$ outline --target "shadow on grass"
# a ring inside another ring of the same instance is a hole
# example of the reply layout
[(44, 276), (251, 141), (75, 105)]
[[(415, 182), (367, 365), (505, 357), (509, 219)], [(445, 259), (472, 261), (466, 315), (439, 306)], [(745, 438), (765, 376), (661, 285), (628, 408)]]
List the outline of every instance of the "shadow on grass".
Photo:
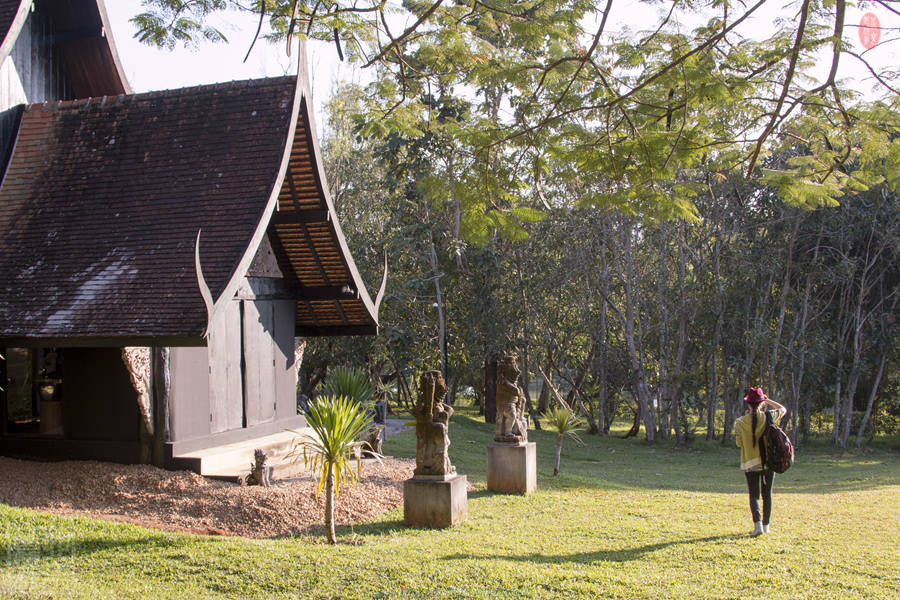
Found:
[(536, 553), (515, 556), (496, 554), (492, 555), (456, 554), (445, 556), (444, 560), (474, 560), (492, 559), (543, 564), (552, 564), (571, 563), (588, 564), (598, 562), (627, 562), (637, 560), (650, 553), (674, 546), (713, 542), (745, 538), (746, 536), (735, 534), (729, 534), (664, 542), (620, 550), (603, 550), (557, 555), (548, 555)]
[(82, 539), (15, 542), (10, 545), (0, 549), (0, 567), (16, 567), (43, 560), (82, 556), (107, 551), (135, 551), (144, 552), (160, 548), (169, 549), (179, 545), (179, 540), (155, 536), (147, 536), (139, 538), (124, 540), (98, 539)]

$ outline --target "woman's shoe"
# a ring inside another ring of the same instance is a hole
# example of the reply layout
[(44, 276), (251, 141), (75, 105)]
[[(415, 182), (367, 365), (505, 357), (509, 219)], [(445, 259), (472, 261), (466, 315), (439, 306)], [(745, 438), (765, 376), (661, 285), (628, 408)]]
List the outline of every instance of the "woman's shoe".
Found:
[(754, 530), (751, 532), (750, 537), (756, 537), (764, 533), (764, 531), (763, 526), (761, 522), (755, 522), (754, 525)]

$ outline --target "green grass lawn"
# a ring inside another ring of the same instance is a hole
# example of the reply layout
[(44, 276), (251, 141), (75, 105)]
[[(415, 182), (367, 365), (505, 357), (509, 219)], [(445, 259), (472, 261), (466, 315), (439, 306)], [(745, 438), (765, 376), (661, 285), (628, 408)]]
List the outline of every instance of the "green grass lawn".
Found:
[[(453, 530), (406, 529), (402, 524), (402, 508), (353, 529), (339, 528), (340, 545), (331, 547), (318, 537), (260, 540), (170, 534), (123, 524), (59, 517), (0, 505), (0, 598), (410, 598), (900, 598), (900, 455), (884, 450), (839, 456), (826, 446), (812, 445), (799, 453), (796, 466), (776, 479), (773, 533), (752, 540), (747, 535), (752, 526), (736, 448), (698, 442), (677, 450), (669, 445), (584, 435), (585, 448), (566, 442), (560, 477), (551, 477), (555, 438), (549, 433), (531, 432), (538, 445), (538, 492), (527, 497), (496, 495), (484, 491), (485, 448), (493, 431), (464, 409), (452, 418), (451, 433), (453, 463), (479, 487), (468, 499), (469, 520)], [(388, 439), (384, 451), (395, 456), (413, 456), (415, 437), (409, 432)]]

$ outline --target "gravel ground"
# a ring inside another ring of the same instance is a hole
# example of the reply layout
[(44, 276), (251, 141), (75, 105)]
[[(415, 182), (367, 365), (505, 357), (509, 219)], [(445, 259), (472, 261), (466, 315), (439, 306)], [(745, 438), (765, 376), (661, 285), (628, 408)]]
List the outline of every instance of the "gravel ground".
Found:
[[(316, 499), (314, 484), (309, 478), (277, 482), (272, 487), (243, 486), (206, 479), (192, 472), (173, 472), (146, 465), (123, 465), (90, 461), (44, 462), (24, 461), (0, 457), (0, 502), (15, 506), (39, 509), (58, 514), (84, 516), (129, 522), (156, 528), (205, 534), (234, 535), (259, 538), (307, 533), (321, 533), (324, 520), (324, 493)], [(371, 461), (363, 464), (359, 482), (341, 491), (335, 510), (336, 524), (343, 525), (361, 522), (395, 508), (403, 502), (402, 482), (411, 477), (416, 463), (413, 459), (389, 459), (380, 464)]]

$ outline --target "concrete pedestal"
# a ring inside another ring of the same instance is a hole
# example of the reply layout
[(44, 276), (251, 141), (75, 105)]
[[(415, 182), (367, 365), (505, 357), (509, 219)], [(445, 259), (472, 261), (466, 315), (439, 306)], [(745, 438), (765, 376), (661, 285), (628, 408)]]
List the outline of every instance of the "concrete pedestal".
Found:
[(467, 519), (467, 479), (465, 475), (453, 475), (448, 477), (415, 476), (404, 482), (404, 523), (408, 525), (441, 528), (456, 526)]
[(487, 488), (491, 491), (506, 493), (527, 494), (533, 492), (536, 488), (536, 444), (532, 442), (517, 444), (494, 443), (487, 447)]

